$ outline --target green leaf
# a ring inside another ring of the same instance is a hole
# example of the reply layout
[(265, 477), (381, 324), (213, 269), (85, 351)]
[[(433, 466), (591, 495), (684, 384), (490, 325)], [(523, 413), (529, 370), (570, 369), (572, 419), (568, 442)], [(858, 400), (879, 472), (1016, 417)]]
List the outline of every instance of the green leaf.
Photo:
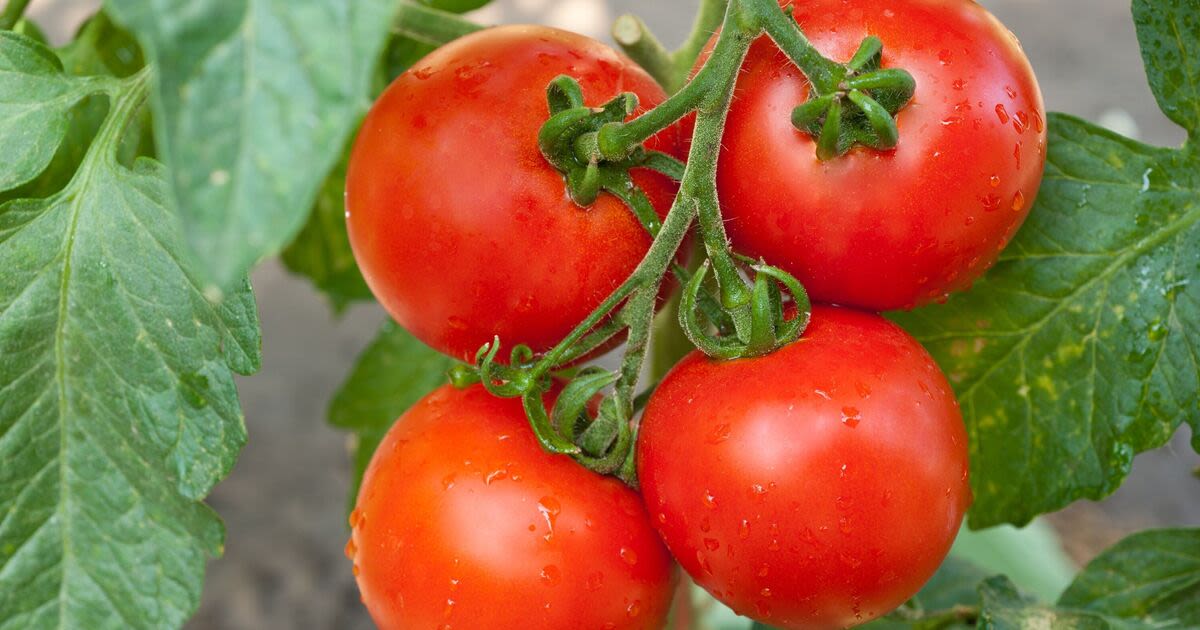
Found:
[(346, 165), (344, 160), (337, 165), (324, 183), (306, 224), (293, 242), (282, 253), (282, 261), (289, 270), (309, 278), (317, 288), (327, 296), (336, 311), (340, 312), (352, 302), (372, 299), (372, 294), (358, 268), (348, 240), (344, 200)]
[[(345, 219), (345, 190), (347, 165), (351, 143), (347, 145), (342, 158), (323, 184), (307, 222), (295, 239), (282, 254), (282, 261), (289, 270), (309, 278), (330, 300), (336, 312), (340, 312), (354, 301), (369, 300), (373, 297), (358, 268), (349, 243)], [(432, 50), (432, 46), (400, 36), (392, 37), (377, 66), (372, 87), (372, 94), (378, 95), (402, 72)]]
[[(232, 371), (249, 374), (260, 366), (258, 323), (251, 289), (244, 281), (219, 308), (203, 299), (199, 271), (188, 254), (167, 200), (165, 170), (153, 160), (139, 159), (130, 170), (117, 160), (119, 143), (147, 90), (145, 74), (105, 84), (114, 104), (77, 173), (63, 189), (48, 197), (11, 200), (0, 207), (0, 384), (0, 629), (85, 628), (90, 630), (180, 627), (197, 607), (207, 559), (221, 554), (224, 534), (220, 520), (201, 500), (232, 466), (246, 438)], [(81, 91), (90, 81), (59, 75), (53, 78)], [(12, 41), (0, 36), (0, 52)]]
[[(972, 483), (976, 500), (969, 517), (973, 528), (1008, 522), (1019, 524), (1083, 497), (1099, 499), (1114, 491), (1129, 472), (1134, 454), (1164, 445), (1185, 419), (1193, 426), (1200, 447), (1200, 231), (1200, 158), (1193, 145), (1177, 150), (1144, 146), (1068, 115), (1051, 115), (1047, 168), (1041, 194), (1028, 221), (992, 271), (971, 291), (951, 299), (948, 304), (894, 316), (929, 348), (955, 385), (971, 435)], [(1139, 32), (1148, 58), (1163, 66), (1172, 63), (1166, 39), (1174, 36), (1142, 25)], [(1183, 24), (1196, 0), (1155, 2), (1156, 24)], [(1200, 72), (1200, 50), (1192, 50), (1180, 60), (1188, 73)]]
[(966, 560), (983, 569), (989, 575), (1003, 574), (1013, 580), (1023, 591), (1031, 593), (1046, 602), (1055, 601), (1071, 582), (1077, 571), (1077, 567), (1064, 552), (1054, 529), (1046, 521), (1037, 520), (1022, 528), (999, 526), (977, 531), (962, 527), (951, 550), (951, 556)]
[(1141, 532), (1126, 538), (1094, 559), (1076, 579), (1060, 599), (1059, 604), (1139, 620), (1153, 627), (1200, 628), (1200, 529), (1171, 529)]
[(463, 13), (480, 8), (490, 3), (492, 0), (416, 0), (420, 3), (435, 8), (456, 13)]
[(335, 395), (329, 410), (329, 420), (334, 426), (354, 431), (358, 438), (355, 456), (354, 496), (363, 473), (375, 448), (388, 429), (401, 414), (436, 387), (446, 382), (446, 371), (454, 364), (453, 360), (427, 347), (389, 320), (382, 327), (380, 333), (360, 357), (347, 380)]
[(1134, 0), (1133, 15), (1149, 82), (1160, 106), (1169, 118), (1195, 135), (1200, 128), (1200, 61), (1196, 61), (1200, 53), (1200, 0)]
[(72, 80), (64, 74), (62, 64), (53, 53), (33, 39), (10, 31), (0, 31), (0, 145), (8, 147), (5, 153), (6, 164), (0, 171), (0, 192), (14, 188), (31, 180), (41, 173), (51, 161), (67, 132), (70, 110), (88, 95), (102, 88), (101, 82)]
[(1019, 592), (1007, 578), (1000, 576), (985, 580), (979, 588), (983, 603), (983, 607), (978, 626), (981, 630), (1032, 630), (1043, 629), (1066, 630), (1149, 630), (1153, 627), (1133, 620), (1128, 620), (1092, 612), (1054, 608), (1040, 604)]
[(157, 85), (152, 97), (157, 145), (171, 174), (170, 195), (178, 204), (190, 245), (198, 255), (212, 284), (205, 291), (214, 294), (231, 286), (257, 261), (282, 249), (300, 229), (327, 173), (333, 167), (352, 127), (366, 109), (375, 62), (383, 48), (396, 5), (388, 0), (314, 0), (301, 3), (281, 0), (107, 0), (110, 13), (134, 33), (157, 70)]
[[(67, 129), (52, 159), (36, 178), (6, 193), (0, 193), (0, 203), (13, 199), (46, 197), (60, 191), (75, 174), (108, 112), (109, 100), (105, 94), (91, 94), (83, 98), (70, 110)], [(112, 23), (101, 11), (85, 22), (73, 40), (57, 52), (66, 73), (78, 77), (98, 75), (129, 76), (144, 67), (144, 61), (137, 45), (130, 35)], [(143, 109), (128, 126), (122, 139), (118, 157), (122, 164), (131, 165), (137, 156), (154, 156), (149, 113)]]

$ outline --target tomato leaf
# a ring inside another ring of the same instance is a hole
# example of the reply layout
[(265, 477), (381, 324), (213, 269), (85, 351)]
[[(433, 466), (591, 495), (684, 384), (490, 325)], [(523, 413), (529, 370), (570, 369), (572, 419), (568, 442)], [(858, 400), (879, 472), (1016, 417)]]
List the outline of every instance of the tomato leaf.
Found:
[(1194, 139), (1200, 127), (1200, 62), (1196, 62), (1200, 48), (1200, 0), (1134, 0), (1133, 15), (1137, 28), (1138, 38), (1151, 88), (1161, 108), (1169, 118), (1191, 133)]
[[(358, 268), (349, 243), (346, 225), (345, 190), (346, 171), (350, 146), (347, 147), (340, 161), (323, 183), (307, 221), (295, 240), (282, 252), (282, 261), (290, 271), (307, 277), (330, 301), (336, 313), (340, 312), (352, 302), (374, 299)], [(372, 88), (372, 95), (380, 94), (394, 78), (434, 48), (401, 36), (391, 38), (376, 68)]]
[(354, 491), (351, 495), (352, 501), (371, 456), (386, 432), (398, 417), (421, 398), (446, 381), (446, 372), (455, 362), (419, 342), (402, 328), (389, 320), (382, 327), (376, 338), (361, 355), (347, 380), (335, 395), (328, 412), (331, 425), (356, 432)]
[(1138, 622), (1093, 612), (1062, 609), (1040, 604), (1019, 592), (1015, 586), (1005, 577), (997, 576), (984, 581), (979, 588), (983, 603), (982, 612), (977, 627), (983, 630), (1025, 630), (1031, 628), (1053, 628), (1087, 630), (1148, 630), (1153, 627)]
[[(1200, 158), (1194, 143), (1177, 150), (1146, 146), (1067, 115), (1051, 115), (1047, 168), (1041, 193), (1028, 221), (992, 271), (973, 290), (940, 305), (895, 317), (927, 346), (947, 372), (959, 395), (972, 439), (972, 482), (976, 500), (969, 517), (973, 528), (1008, 522), (1022, 525), (1037, 514), (1058, 509), (1081, 497), (1100, 499), (1115, 490), (1130, 470), (1134, 454), (1164, 445), (1185, 419), (1200, 434), (1200, 238)], [(1136, 1), (1139, 31), (1150, 77), (1165, 109), (1194, 133), (1199, 122), (1183, 104), (1195, 94), (1164, 85), (1175, 78), (1200, 76), (1200, 38), (1196, 38), (1196, 0)], [(1188, 37), (1179, 36), (1179, 28), (1191, 28)]]
[(97, 87), (89, 82), (72, 80), (64, 73), (61, 61), (49, 50), (31, 38), (8, 31), (0, 31), (0, 141), (10, 149), (5, 151), (6, 166), (0, 170), (0, 192), (14, 188), (35, 178), (50, 163), (67, 132), (70, 110)]
[(1061, 605), (1137, 619), (1155, 628), (1186, 627), (1200, 627), (1200, 529), (1174, 529), (1141, 532), (1124, 539), (1092, 561), (1060, 598)]
[[(11, 199), (0, 207), (0, 406), (0, 628), (165, 628), (181, 626), (198, 604), (206, 559), (221, 554), (224, 532), (219, 518), (201, 501), (217, 481), (227, 474), (246, 438), (232, 372), (248, 374), (260, 366), (259, 331), (253, 296), (244, 281), (220, 307), (209, 303), (199, 289), (200, 273), (188, 254), (167, 200), (167, 183), (162, 165), (143, 157), (128, 168), (118, 160), (119, 145), (146, 88), (144, 76), (127, 80), (70, 77), (50, 62), (10, 67), (0, 77), (0, 102), (11, 102), (9, 94), (45, 99), (48, 111), (60, 96), (104, 92), (115, 103), (68, 184), (46, 198)], [(52, 59), (51, 51), (0, 32), (0, 58), (11, 60), (27, 54)], [(59, 92), (20, 92), (52, 83), (60, 86)]]
[(343, 159), (335, 168), (323, 184), (308, 220), (293, 242), (282, 252), (281, 260), (290, 271), (307, 277), (330, 301), (335, 311), (340, 312), (353, 302), (374, 299), (358, 268), (348, 240), (344, 203), (346, 163)]
[(107, 5), (113, 16), (135, 34), (149, 59), (156, 65), (158, 82), (152, 97), (157, 145), (171, 173), (169, 195), (178, 204), (190, 245), (199, 256), (211, 285), (204, 287), (211, 295), (234, 285), (250, 266), (286, 245), (301, 227), (324, 178), (337, 159), (353, 124), (367, 107), (372, 70), (385, 41), (396, 5), (386, 0), (289, 2), (284, 0), (157, 0), (109, 0)]

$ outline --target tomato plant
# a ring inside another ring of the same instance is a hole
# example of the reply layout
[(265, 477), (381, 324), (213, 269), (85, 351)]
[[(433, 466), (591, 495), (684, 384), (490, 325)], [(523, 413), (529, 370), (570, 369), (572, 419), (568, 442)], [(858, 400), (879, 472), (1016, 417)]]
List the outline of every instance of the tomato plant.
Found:
[[(602, 195), (588, 208), (580, 208), (566, 195), (562, 176), (542, 158), (537, 141), (538, 130), (548, 117), (545, 90), (551, 79), (567, 71), (578, 77), (586, 101), (601, 104), (626, 89), (636, 94), (644, 107), (652, 107), (666, 96), (647, 74), (606, 46), (582, 36), (549, 28), (516, 26), (492, 29), (451, 42), (406, 71), (385, 91), (366, 118), (350, 157), (346, 198), (350, 240), (367, 282), (395, 319), (424, 342), (460, 360), (472, 360), (480, 346), (496, 337), (520, 340), (538, 351), (547, 350), (590, 312), (634, 269), (651, 241), (643, 226), (614, 195)], [(675, 186), (661, 175), (638, 170), (631, 174), (664, 215)], [(668, 134), (655, 146), (677, 152), (675, 134)], [(512, 167), (495, 169), (497, 159)]]
[(563, 456), (545, 453), (529, 431), (520, 402), (495, 398), (478, 385), (461, 391), (445, 385), (417, 403), (397, 421), (379, 446), (365, 474), (357, 505), (349, 518), (354, 529), (348, 546), (364, 601), (380, 628), (561, 628), (658, 629), (664, 622), (675, 582), (673, 562), (652, 529), (638, 495), (614, 478), (598, 476)]
[(902, 139), (891, 151), (854, 150), (836, 160), (819, 160), (815, 139), (796, 130), (786, 112), (810, 98), (806, 76), (765, 38), (751, 47), (729, 116), (718, 173), (722, 205), (734, 245), (796, 274), (816, 300), (881, 310), (911, 308), (966, 288), (993, 264), (1024, 220), (1037, 196), (1045, 159), (1046, 127), (1041, 92), (1025, 55), (1010, 32), (977, 3), (916, 0), (895, 2), (825, 0), (795, 4), (794, 15), (817, 49), (835, 59), (850, 59), (862, 38), (873, 34), (886, 42), (883, 64), (910, 70), (916, 82), (913, 104), (898, 115), (896, 124)]
[[(225, 527), (204, 498), (234, 467), (248, 434), (237, 390), (263, 363), (260, 315), (248, 272), (277, 253), (337, 309), (374, 298), (392, 315), (330, 404), (330, 422), (354, 433), (350, 563), (321, 577), (357, 583), (368, 613), (384, 628), (843, 628), (1199, 628), (1200, 529), (1148, 530), (1123, 539), (1070, 578), (1034, 593), (995, 547), (967, 562), (960, 529), (1015, 524), (1118, 489), (1139, 453), (1164, 446), (1185, 422), (1198, 432), (1200, 307), (1200, 7), (1195, 0), (1132, 0), (1133, 20), (1153, 98), (1188, 138), (1177, 147), (1153, 147), (1067, 114), (1045, 112), (1031, 65), (1005, 26), (971, 0), (703, 0), (685, 43), (672, 52), (634, 15), (615, 21), (616, 50), (581, 35), (535, 25), (485, 28), (460, 14), (485, 0), (307, 0), (303, 3), (109, 0), (61, 47), (24, 14), (30, 0), (9, 0), (0, 18), (0, 324), (0, 628), (182, 628), (199, 605), (207, 561), (225, 551)], [(296, 348), (307, 367), (328, 363), (317, 344)], [(309, 518), (262, 509), (274, 529)], [(287, 453), (287, 464), (316, 468), (304, 453)], [(620, 344), (619, 358), (588, 360)]]
[(877, 316), (845, 309), (818, 307), (803, 339), (765, 357), (717, 362), (696, 351), (677, 364), (661, 382), (646, 408), (638, 448), (639, 477), (647, 505), (672, 554), (697, 582), (736, 611), (782, 628), (847, 627), (884, 615), (912, 597), (943, 562), (970, 502), (966, 434), (951, 387), (924, 348), (895, 325)]

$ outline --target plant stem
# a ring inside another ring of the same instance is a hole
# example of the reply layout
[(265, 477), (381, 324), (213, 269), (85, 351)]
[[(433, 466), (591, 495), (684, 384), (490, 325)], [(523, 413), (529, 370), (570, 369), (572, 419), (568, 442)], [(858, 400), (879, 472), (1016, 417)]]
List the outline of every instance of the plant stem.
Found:
[(826, 94), (838, 90), (838, 85), (844, 75), (844, 69), (838, 64), (821, 55), (803, 34), (792, 17), (780, 9), (776, 0), (741, 0), (749, 7), (760, 28), (766, 32), (776, 44), (803, 72), (815, 88), (818, 94)]
[(401, 2), (398, 7), (393, 30), (397, 33), (415, 40), (435, 46), (443, 45), (458, 38), (480, 30), (484, 27), (451, 13), (409, 2)]
[(680, 78), (686, 78), (694, 65), (700, 53), (711, 38), (721, 25), (728, 8), (729, 0), (701, 0), (700, 8), (688, 38), (684, 43), (674, 54), (677, 67), (681, 69)]
[(722, 22), (730, 0), (701, 0), (701, 5), (689, 37), (676, 52), (669, 52), (641, 19), (633, 15), (622, 15), (614, 24), (612, 34), (615, 40), (629, 56), (645, 69), (672, 95), (685, 85), (698, 56)]
[(0, 30), (11, 30), (23, 16), (24, 12), (30, 1), (31, 0), (9, 0), (2, 14), (0, 14)]
[(619, 44), (626, 54), (641, 66), (670, 93), (677, 91), (679, 83), (674, 56), (665, 47), (640, 18), (634, 15), (628, 14), (620, 16), (614, 23), (612, 33), (614, 40)]

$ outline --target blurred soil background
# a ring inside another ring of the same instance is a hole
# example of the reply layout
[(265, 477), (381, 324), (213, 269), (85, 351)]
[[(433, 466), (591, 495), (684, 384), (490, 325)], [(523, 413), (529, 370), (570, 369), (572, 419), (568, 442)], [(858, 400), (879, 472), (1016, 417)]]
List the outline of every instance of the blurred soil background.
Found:
[[(373, 627), (362, 608), (342, 549), (347, 535), (344, 514), (350, 469), (345, 436), (325, 425), (325, 406), (363, 348), (374, 335), (385, 314), (375, 306), (358, 306), (338, 318), (306, 281), (292, 276), (273, 261), (256, 270), (253, 277), (261, 312), (265, 352), (262, 372), (238, 382), (251, 439), (232, 475), (215, 490), (209, 501), (225, 520), (228, 531), (225, 557), (211, 563), (201, 608), (188, 630), (363, 630)], [(1073, 113), (1152, 144), (1177, 145), (1185, 136), (1160, 113), (1147, 86), (1127, 0), (982, 0), (1018, 36), (1037, 71), (1049, 109)], [(1200, 479), (1192, 474), (1200, 465), (1186, 426), (1169, 447), (1137, 457), (1132, 475), (1115, 495), (1100, 503), (1082, 501), (1049, 518), (1071, 558), (1080, 564), (1128, 533), (1148, 527), (1200, 525)], [(473, 16), (482, 23), (537, 22), (568, 28), (608, 41), (607, 28), (621, 12), (638, 12), (669, 45), (682, 41), (694, 13), (695, 0), (499, 0)], [(58, 43), (69, 37), (75, 26), (95, 9), (96, 0), (34, 0), (29, 13)]]

